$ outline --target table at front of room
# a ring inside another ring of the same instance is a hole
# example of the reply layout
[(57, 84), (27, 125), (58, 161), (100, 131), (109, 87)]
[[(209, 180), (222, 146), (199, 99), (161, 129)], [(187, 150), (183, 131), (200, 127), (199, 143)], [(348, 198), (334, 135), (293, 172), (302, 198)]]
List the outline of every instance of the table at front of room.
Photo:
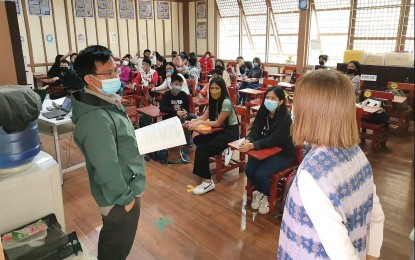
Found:
[[(42, 110), (37, 120), (38, 125), (39, 129), (39, 132), (44, 134), (53, 136), (55, 149), (55, 155), (61, 174), (60, 176), (61, 180), (61, 184), (63, 184), (63, 174), (77, 169), (85, 166), (85, 162), (63, 169), (61, 157), (60, 152), (60, 146), (59, 137), (61, 136), (72, 135), (74, 126), (71, 120), (72, 110), (61, 120), (57, 120), (54, 118), (49, 119), (43, 116), (42, 113), (47, 112), (47, 107), (52, 107), (52, 100), (46, 98), (42, 105)], [(71, 147), (68, 148), (71, 149)]]

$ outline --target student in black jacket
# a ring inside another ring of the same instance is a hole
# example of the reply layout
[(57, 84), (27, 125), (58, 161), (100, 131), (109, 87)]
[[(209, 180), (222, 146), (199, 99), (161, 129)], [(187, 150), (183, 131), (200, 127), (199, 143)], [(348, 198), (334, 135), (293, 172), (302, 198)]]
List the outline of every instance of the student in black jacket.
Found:
[(239, 150), (242, 152), (247, 152), (252, 149), (257, 150), (278, 147), (282, 149), (281, 152), (264, 160), (258, 160), (253, 158), (249, 158), (245, 169), (245, 173), (248, 179), (252, 184), (255, 190), (253, 196), (251, 206), (254, 209), (258, 209), (259, 214), (265, 214), (269, 212), (269, 206), (268, 197), (270, 193), (270, 183), (269, 176), (278, 171), (289, 166), (295, 160), (295, 151), (290, 134), (290, 129), (292, 121), (285, 104), (285, 92), (279, 87), (273, 87), (266, 92), (265, 99), (261, 105), (249, 134), (241, 145)]
[(58, 77), (60, 72), (60, 66), (61, 58), (64, 56), (60, 54), (55, 57), (55, 61), (54, 63), (47, 73), (47, 76), (50, 78)]
[[(192, 119), (196, 118), (196, 115), (190, 113), (190, 107), (189, 96), (182, 90), (183, 78), (174, 72), (171, 77), (171, 89), (163, 94), (162, 99), (160, 105), (160, 111), (169, 115), (163, 117), (163, 119), (166, 119), (177, 116), (178, 116), (183, 124), (185, 121), (189, 121)], [(190, 130), (184, 129), (187, 145), (183, 146), (180, 152), (181, 158), (183, 162), (190, 162), (190, 147), (192, 144), (192, 138)]]

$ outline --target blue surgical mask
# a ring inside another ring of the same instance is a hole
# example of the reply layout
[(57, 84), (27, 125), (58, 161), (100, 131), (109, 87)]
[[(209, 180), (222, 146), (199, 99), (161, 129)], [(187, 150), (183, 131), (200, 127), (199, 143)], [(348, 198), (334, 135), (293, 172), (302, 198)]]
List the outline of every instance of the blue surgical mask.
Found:
[(258, 67), (260, 65), (258, 63), (254, 62), (253, 65), (254, 67)]
[(171, 75), (174, 74), (174, 69), (170, 69), (170, 71), (169, 71)]
[(278, 101), (271, 100), (267, 99), (265, 99), (264, 104), (268, 111), (272, 112), (276, 110), (278, 106), (279, 106)]
[[(118, 77), (116, 78), (110, 79), (100, 80), (102, 85), (102, 89), (99, 89), (100, 92), (105, 95), (113, 95), (119, 90), (121, 86), (121, 82), (119, 78)], [(99, 80), (98, 78), (97, 80)]]

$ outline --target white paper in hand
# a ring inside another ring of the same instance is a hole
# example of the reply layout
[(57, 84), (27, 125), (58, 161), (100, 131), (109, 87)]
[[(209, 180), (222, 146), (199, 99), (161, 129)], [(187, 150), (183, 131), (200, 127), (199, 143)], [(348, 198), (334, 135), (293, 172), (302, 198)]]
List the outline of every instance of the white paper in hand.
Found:
[(182, 125), (180, 120), (177, 116), (169, 119), (135, 130), (135, 132), (139, 153), (142, 155), (149, 153), (182, 145), (186, 144), (186, 141)]

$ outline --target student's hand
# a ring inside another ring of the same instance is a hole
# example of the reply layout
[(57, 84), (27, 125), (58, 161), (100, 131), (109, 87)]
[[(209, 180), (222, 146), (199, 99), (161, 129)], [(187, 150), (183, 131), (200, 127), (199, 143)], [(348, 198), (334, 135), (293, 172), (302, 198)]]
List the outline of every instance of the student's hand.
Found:
[(366, 258), (366, 260), (376, 260), (379, 258), (377, 257), (372, 256), (368, 255), (367, 255)]
[(134, 206), (135, 202), (135, 197), (129, 204), (124, 206), (125, 210), (127, 213), (131, 211), (131, 210)]
[(243, 147), (245, 145), (250, 142), (248, 139), (244, 139), (239, 146), (239, 148)]
[(52, 82), (54, 82), (60, 79), (58, 78), (60, 77), (55, 77), (51, 79), (54, 81)]
[(182, 117), (186, 117), (187, 116), (187, 112), (185, 111), (180, 111), (182, 110), (178, 111), (177, 112), (177, 116)]
[(242, 78), (243, 79), (245, 80), (249, 78), (245, 75), (243, 75)]
[(49, 85), (47, 85), (45, 86), (40, 88), (40, 90), (45, 90), (49, 88)]
[(254, 149), (254, 147), (253, 143), (249, 143), (251, 142), (247, 143), (242, 147), (239, 148), (239, 151), (242, 152), (248, 152), (250, 150)]
[(187, 124), (187, 128), (190, 130), (192, 130), (203, 122), (199, 121), (192, 121)]

